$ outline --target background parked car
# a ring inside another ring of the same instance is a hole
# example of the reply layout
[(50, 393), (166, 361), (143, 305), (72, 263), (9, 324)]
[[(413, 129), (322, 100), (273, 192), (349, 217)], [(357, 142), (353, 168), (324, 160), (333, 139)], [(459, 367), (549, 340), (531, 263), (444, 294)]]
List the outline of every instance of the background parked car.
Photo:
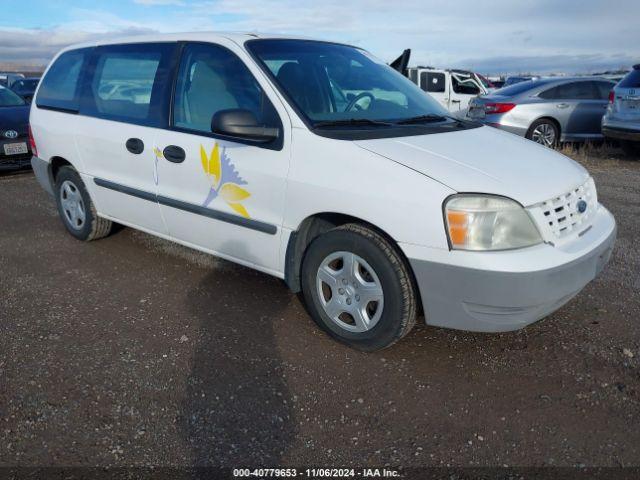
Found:
[(464, 115), (471, 99), (479, 95), (484, 95), (489, 93), (478, 76), (473, 72), (462, 70), (436, 69), (432, 67), (414, 67), (408, 69), (408, 77), (422, 89), (439, 102), (444, 108), (453, 113)]
[(488, 92), (491, 92), (496, 90), (501, 87), (496, 86), (495, 83), (486, 77), (480, 74), (475, 73), (477, 77)]
[(30, 108), (26, 101), (11, 90), (7, 88), (0, 86), (0, 171), (24, 167), (30, 165), (31, 154), (28, 137), (28, 132), (29, 112)]
[(17, 81), (25, 77), (23, 74), (17, 73), (0, 72), (0, 86), (9, 87), (9, 88)]
[(498, 76), (491, 76), (493, 77), (488, 77), (495, 89), (499, 89), (504, 87), (505, 81), (506, 80), (502, 77)]
[(28, 102), (30, 103), (32, 99), (40, 79), (36, 77), (29, 77), (27, 78), (21, 79), (14, 82), (10, 88), (16, 93), (22, 97)]
[(503, 85), (503, 87), (507, 87), (515, 84), (527, 81), (539, 79), (541, 77), (529, 76), (511, 76), (507, 77)]
[(602, 131), (605, 137), (612, 138), (619, 140), (622, 147), (628, 154), (633, 156), (637, 159), (640, 158), (640, 64), (638, 64), (610, 91), (608, 109), (602, 120)]
[(601, 120), (607, 106), (609, 93), (615, 84), (607, 79), (580, 78), (544, 79), (523, 82), (498, 90), (490, 95), (473, 99), (470, 103), (467, 117), (525, 137), (547, 146), (554, 146), (559, 142), (592, 140), (603, 138), (601, 131)]

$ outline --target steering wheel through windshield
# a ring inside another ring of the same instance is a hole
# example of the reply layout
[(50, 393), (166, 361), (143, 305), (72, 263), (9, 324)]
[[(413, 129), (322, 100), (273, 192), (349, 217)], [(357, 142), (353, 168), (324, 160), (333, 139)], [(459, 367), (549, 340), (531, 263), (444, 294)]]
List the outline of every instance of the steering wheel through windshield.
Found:
[(371, 93), (367, 92), (362, 92), (357, 95), (349, 102), (344, 111), (348, 112), (355, 108), (358, 110), (364, 110), (364, 108), (357, 103), (364, 98), (370, 98), (370, 102), (374, 102), (375, 98)]

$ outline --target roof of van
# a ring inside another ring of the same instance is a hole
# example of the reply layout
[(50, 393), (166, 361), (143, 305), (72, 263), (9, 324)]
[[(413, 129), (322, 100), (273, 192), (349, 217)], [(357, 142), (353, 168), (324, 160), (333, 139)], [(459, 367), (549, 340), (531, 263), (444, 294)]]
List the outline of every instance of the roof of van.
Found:
[(81, 43), (72, 45), (63, 50), (69, 50), (86, 47), (115, 44), (130, 43), (140, 43), (161, 42), (184, 41), (214, 42), (225, 39), (241, 44), (250, 39), (288, 39), (311, 40), (319, 40), (310, 37), (260, 33), (254, 32), (213, 32), (202, 31), (196, 32), (149, 34), (121, 37), (116, 37), (105, 40)]

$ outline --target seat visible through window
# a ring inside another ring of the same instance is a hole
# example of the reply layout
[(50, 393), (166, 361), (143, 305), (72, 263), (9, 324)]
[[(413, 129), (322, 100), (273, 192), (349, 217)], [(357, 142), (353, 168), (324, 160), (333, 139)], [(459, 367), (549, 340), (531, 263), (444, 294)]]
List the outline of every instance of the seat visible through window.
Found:
[(185, 93), (185, 123), (192, 128), (199, 130), (209, 130), (213, 113), (218, 111), (227, 109), (238, 108), (238, 103), (233, 95), (229, 91), (222, 77), (203, 61), (197, 61), (193, 66), (193, 75), (188, 89)]
[(207, 44), (191, 44), (184, 49), (177, 83), (174, 110), (174, 125), (185, 129), (210, 133), (213, 115), (221, 110), (236, 109), (248, 110), (253, 113), (257, 119), (265, 124), (277, 124), (277, 115), (256, 80), (246, 66), (235, 54), (220, 46)]

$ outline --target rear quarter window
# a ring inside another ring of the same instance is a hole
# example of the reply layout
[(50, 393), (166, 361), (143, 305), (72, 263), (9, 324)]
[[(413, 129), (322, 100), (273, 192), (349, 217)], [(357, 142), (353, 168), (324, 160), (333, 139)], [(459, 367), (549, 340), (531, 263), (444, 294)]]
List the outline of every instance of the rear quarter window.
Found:
[(599, 81), (595, 82), (595, 83), (598, 94), (598, 98), (601, 100), (608, 100), (609, 93), (613, 88), (616, 85), (612, 82), (608, 82)]
[(79, 97), (78, 93), (80, 81), (81, 73), (86, 62), (91, 49), (80, 49), (66, 52), (60, 55), (51, 66), (45, 76), (39, 89), (36, 101), (36, 105), (41, 108), (48, 108), (75, 111), (79, 111)]

